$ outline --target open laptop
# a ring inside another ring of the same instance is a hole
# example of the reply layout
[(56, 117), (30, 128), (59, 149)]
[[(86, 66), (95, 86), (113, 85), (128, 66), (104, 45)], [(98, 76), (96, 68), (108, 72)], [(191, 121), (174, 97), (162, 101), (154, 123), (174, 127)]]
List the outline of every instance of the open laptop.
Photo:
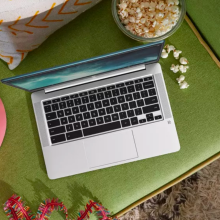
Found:
[(32, 93), (32, 101), (35, 114), (44, 157), (48, 175), (50, 179), (54, 179), (140, 160), (177, 151), (181, 148), (179, 142), (164, 81), (161, 67), (158, 62), (164, 45), (164, 41), (140, 46), (94, 58), (10, 78), (1, 80), (4, 83), (28, 91)]

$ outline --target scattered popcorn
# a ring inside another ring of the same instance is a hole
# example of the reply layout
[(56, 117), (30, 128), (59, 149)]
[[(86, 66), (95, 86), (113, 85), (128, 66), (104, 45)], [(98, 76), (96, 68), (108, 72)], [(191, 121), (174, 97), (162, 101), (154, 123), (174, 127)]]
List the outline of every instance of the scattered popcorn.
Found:
[(180, 75), (180, 77), (176, 79), (179, 85), (181, 83), (185, 80), (185, 76), (184, 75)]
[(165, 49), (163, 49), (161, 55), (162, 58), (167, 58), (168, 56), (168, 54)]
[(170, 53), (170, 52), (175, 50), (175, 47), (172, 45), (167, 44), (165, 47), (166, 48), (168, 53)]
[(180, 65), (179, 69), (181, 73), (186, 73), (186, 72), (189, 67), (189, 66)]
[(170, 70), (171, 70), (175, 73), (177, 73), (179, 70), (179, 65), (177, 63), (176, 67), (173, 63), (170, 68)]
[(185, 57), (181, 57), (179, 61), (180, 61), (180, 63), (184, 65), (189, 63), (187, 59)]
[[(124, 24), (126, 29), (132, 33), (139, 36), (147, 38), (152, 38), (162, 36), (168, 32), (176, 25), (178, 20), (180, 16), (180, 11), (179, 0), (120, 0), (120, 4), (118, 4), (118, 12), (120, 20)], [(172, 50), (176, 48), (170, 49), (168, 53)]]
[(179, 59), (179, 55), (183, 52), (179, 50), (174, 50), (173, 53), (173, 55), (175, 59)]
[(189, 84), (185, 81), (184, 81), (179, 84), (180, 88), (181, 89), (185, 89), (189, 87)]

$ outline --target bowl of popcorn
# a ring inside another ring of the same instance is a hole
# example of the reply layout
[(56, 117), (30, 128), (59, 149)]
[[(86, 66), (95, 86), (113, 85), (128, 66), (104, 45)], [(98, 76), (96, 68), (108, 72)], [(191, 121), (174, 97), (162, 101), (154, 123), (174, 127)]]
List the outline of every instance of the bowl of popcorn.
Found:
[(173, 34), (181, 25), (184, 19), (186, 12), (186, 5), (185, 0), (112, 0), (112, 11), (113, 17), (120, 30), (125, 34), (131, 38), (138, 41), (149, 42), (154, 42), (165, 39)]

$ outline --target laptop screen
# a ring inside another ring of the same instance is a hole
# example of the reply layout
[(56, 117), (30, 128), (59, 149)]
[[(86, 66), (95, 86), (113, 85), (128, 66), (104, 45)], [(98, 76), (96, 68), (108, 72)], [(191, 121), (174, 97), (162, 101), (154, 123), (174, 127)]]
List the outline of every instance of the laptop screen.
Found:
[(152, 63), (158, 61), (162, 48), (164, 41), (160, 41), (160, 42), (144, 45), (113, 53), (90, 59), (77, 62), (40, 71), (32, 73), (22, 75), (2, 80), (3, 83), (22, 89), (29, 91), (34, 91), (42, 89), (51, 86), (79, 79), (80, 78), (92, 76), (98, 74), (129, 67), (132, 66), (145, 63)]

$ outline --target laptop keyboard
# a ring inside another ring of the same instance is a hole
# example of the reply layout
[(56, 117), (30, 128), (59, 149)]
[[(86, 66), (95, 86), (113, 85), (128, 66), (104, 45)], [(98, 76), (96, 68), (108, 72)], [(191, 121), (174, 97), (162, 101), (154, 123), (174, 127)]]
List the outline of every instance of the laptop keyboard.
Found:
[(143, 124), (162, 119), (162, 114), (160, 108), (157, 94), (152, 76), (127, 81), (123, 83), (119, 83), (100, 88), (72, 94), (65, 96), (43, 101), (45, 115), (52, 144), (58, 143), (99, 134), (119, 129), (122, 129)]

